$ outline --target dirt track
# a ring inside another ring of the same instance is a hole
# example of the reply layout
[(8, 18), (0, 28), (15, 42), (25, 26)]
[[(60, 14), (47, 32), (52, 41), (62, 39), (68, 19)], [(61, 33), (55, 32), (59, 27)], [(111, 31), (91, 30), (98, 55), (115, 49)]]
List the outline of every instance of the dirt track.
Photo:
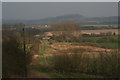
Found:
[(61, 50), (74, 49), (79, 48), (80, 49), (81, 48), (87, 51), (84, 52), (88, 53), (87, 52), (88, 49), (90, 54), (90, 52), (95, 53), (108, 52), (113, 50), (111, 49), (107, 49), (96, 47), (90, 46), (86, 46), (76, 45), (72, 45), (58, 44), (54, 44), (50, 45), (50, 47), (56, 50), (63, 51)]

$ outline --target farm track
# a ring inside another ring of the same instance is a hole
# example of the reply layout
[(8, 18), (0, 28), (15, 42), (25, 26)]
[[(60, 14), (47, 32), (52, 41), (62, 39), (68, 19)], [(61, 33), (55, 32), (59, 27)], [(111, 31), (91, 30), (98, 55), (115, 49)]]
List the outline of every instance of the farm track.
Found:
[[(93, 47), (93, 46), (70, 45), (70, 44), (52, 44), (52, 45), (49, 45), (51, 49), (52, 48), (53, 50), (56, 50), (56, 51), (46, 51), (45, 54), (44, 54), (45, 56), (53, 55), (53, 54), (72, 53), (72, 52), (68, 51), (72, 49), (74, 50), (74, 49), (77, 50), (74, 52), (73, 53), (80, 53), (80, 49), (82, 49), (82, 53), (89, 54), (92, 53), (92, 54), (96, 54), (96, 53), (105, 53), (105, 52), (109, 52), (112, 51), (112, 49), (105, 49), (105, 48)], [(77, 51), (78, 50), (78, 51)]]
[(99, 51), (97, 52), (106, 51), (111, 51), (113, 49), (107, 49), (96, 47), (91, 46), (87, 46), (75, 45), (71, 45), (59, 44), (54, 44), (49, 46), (51, 47), (58, 50), (65, 50), (71, 48), (77, 48), (90, 49), (94, 51)]

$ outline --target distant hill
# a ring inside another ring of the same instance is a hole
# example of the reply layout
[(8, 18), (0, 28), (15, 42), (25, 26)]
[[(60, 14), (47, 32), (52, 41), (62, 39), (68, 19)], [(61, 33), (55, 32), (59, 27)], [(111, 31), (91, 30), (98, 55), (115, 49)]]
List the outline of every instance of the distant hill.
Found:
[(43, 19), (37, 20), (32, 20), (25, 23), (29, 25), (30, 23), (30, 25), (37, 24), (35, 25), (39, 24), (37, 25), (42, 24), (48, 24), (56, 22), (66, 21), (70, 20), (74, 21), (79, 22), (85, 18), (84, 16), (77, 14), (68, 14), (70, 15), (65, 15), (61, 16), (51, 17)]
[(27, 25), (41, 25), (48, 24), (56, 22), (66, 21), (70, 20), (78, 22), (79, 24), (86, 25), (98, 25), (105, 24), (103, 25), (107, 24), (106, 25), (118, 24), (118, 17), (116, 16), (104, 17), (100, 17), (88, 18), (82, 15), (78, 14), (70, 14), (66, 15), (53, 17), (50, 17), (42, 19), (36, 20), (4, 20), (3, 18), (3, 24), (11, 24), (15, 23), (13, 24), (18, 23), (23, 23)]
[[(91, 18), (87, 18), (85, 24), (100, 24), (105, 25), (106, 24), (107, 25), (118, 24), (118, 16), (111, 16), (109, 17), (99, 17)], [(90, 21), (91, 21), (91, 22), (90, 23)], [(92, 21), (93, 21), (93, 22), (92, 23)]]

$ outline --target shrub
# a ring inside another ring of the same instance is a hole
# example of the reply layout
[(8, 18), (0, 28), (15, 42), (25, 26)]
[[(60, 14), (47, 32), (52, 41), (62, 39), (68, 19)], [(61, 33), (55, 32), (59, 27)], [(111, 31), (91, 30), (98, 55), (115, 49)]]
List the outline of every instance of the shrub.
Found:
[(30, 53), (27, 53), (25, 54), (21, 46), (22, 46), (20, 42), (19, 41), (16, 36), (12, 35), (8, 36), (4, 36), (2, 44), (2, 49), (3, 55), (2, 60), (3, 64), (2, 65), (3, 69), (2, 73), (3, 71), (3, 78), (7, 78), (14, 75), (21, 76), (25, 76), (27, 72), (27, 66), (30, 62), (30, 57), (32, 57), (28, 54)]
[(58, 35), (60, 36), (55, 36), (54, 35), (53, 40), (55, 40), (59, 42), (94, 42), (96, 41), (88, 37), (79, 37), (81, 36), (77, 37), (71, 35), (67, 36), (63, 35)]
[(71, 54), (62, 54), (60, 55), (54, 55), (53, 58), (52, 63), (53, 61), (53, 68), (60, 72), (73, 72), (78, 70), (76, 69), (80, 69), (77, 67), (80, 66), (81, 60), (79, 60), (83, 57), (82, 56), (81, 54), (73, 54), (75, 55)]
[(93, 74), (105, 76), (117, 77), (117, 79), (120, 75), (120, 52), (116, 51), (112, 51), (110, 52), (108, 54), (108, 52), (97, 54), (84, 54), (80, 53), (68, 54), (59, 54), (53, 55), (51, 61), (52, 59), (51, 63), (52, 61), (53, 67), (54, 69), (59, 72), (75, 72), (82, 73)]

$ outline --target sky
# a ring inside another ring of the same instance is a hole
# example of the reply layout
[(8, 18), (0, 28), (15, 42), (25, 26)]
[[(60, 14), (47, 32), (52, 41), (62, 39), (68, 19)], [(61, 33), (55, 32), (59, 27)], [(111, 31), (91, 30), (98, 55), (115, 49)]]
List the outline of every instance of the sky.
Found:
[(113, 16), (117, 16), (118, 14), (118, 3), (116, 2), (3, 2), (2, 5), (3, 5), (2, 8), (2, 15), (3, 13), (2, 18), (5, 19), (23, 19), (27, 20), (40, 19), (50, 17), (60, 16), (70, 14), (80, 14), (87, 17), (100, 17)]
[(120, 0), (1, 0), (4, 2), (118, 2)]
[(2, 11), (2, 3), (0, 1), (0, 21), (1, 23)]

